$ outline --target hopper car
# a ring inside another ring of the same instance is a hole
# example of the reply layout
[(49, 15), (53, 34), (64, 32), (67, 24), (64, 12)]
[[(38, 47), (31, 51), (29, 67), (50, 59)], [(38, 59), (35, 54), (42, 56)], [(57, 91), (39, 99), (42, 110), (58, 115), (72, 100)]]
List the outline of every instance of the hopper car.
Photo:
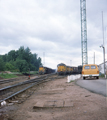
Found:
[(78, 66), (78, 73), (81, 74), (82, 74), (82, 65)]
[(41, 65), (39, 68), (39, 73), (40, 75), (45, 74), (50, 74), (55, 72), (55, 70), (47, 67), (45, 67)]

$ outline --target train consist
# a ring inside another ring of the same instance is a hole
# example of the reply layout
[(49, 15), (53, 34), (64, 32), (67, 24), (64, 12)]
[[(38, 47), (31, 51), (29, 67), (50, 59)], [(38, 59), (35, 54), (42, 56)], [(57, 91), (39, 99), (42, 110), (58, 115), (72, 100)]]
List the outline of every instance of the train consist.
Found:
[(46, 67), (45, 67), (41, 65), (39, 68), (39, 73), (40, 75), (44, 74), (48, 74), (56, 72), (54, 71), (56, 70)]
[(61, 63), (57, 65), (57, 74), (60, 75), (73, 74), (81, 74), (82, 70), (82, 66), (75, 67), (71, 66), (68, 66), (63, 63)]
[[(57, 74), (60, 75), (74, 74), (81, 74), (82, 70), (82, 66), (75, 67), (71, 66), (68, 66), (63, 63), (61, 63), (57, 65)], [(39, 73), (40, 75), (45, 74), (55, 73), (56, 72), (55, 69), (50, 69), (52, 68), (45, 67), (41, 65), (39, 68)]]

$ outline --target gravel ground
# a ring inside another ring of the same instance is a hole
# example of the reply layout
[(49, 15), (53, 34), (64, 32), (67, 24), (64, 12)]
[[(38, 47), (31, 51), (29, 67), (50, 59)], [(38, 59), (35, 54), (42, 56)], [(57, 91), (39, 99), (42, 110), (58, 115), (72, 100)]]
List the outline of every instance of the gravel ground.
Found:
[[(64, 79), (58, 79), (44, 83), (43, 84), (38, 86), (38, 87), (33, 88), (33, 90), (35, 89), (34, 93), (28, 98), (27, 97), (26, 101), (20, 104), (15, 104), (9, 107), (8, 106), (3, 109), (6, 109), (3, 111), (2, 109), (0, 112), (0, 120), (103, 120), (107, 120), (107, 104), (106, 97), (93, 93), (76, 85), (75, 82), (67, 83), (67, 78), (62, 78)], [(6, 110), (5, 118), (2, 116), (2, 112), (3, 114)], [(53, 104), (54, 102), (54, 106), (52, 106)]]

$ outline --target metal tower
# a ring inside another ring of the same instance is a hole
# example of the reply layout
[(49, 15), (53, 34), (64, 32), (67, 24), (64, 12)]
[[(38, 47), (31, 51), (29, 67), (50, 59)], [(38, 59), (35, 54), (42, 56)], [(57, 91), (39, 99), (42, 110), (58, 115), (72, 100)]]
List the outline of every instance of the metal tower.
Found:
[(88, 60), (87, 51), (87, 27), (86, 14), (86, 0), (80, 0), (80, 4), (81, 18), (81, 44), (82, 58), (82, 66), (86, 64), (88, 64)]

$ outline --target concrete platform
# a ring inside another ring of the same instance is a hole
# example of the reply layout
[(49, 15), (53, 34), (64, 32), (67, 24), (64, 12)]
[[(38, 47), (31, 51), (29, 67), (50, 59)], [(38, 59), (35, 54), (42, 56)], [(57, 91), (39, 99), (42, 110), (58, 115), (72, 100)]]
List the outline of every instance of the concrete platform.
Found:
[(74, 104), (73, 103), (71, 100), (52, 100), (48, 101), (37, 101), (37, 102), (33, 107), (33, 109), (40, 108), (55, 108), (68, 107), (73, 107)]

